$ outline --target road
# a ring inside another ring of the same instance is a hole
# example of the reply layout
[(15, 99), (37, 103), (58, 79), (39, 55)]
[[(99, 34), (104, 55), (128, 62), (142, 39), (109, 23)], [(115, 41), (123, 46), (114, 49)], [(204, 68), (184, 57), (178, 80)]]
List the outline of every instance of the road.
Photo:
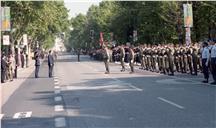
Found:
[(120, 66), (116, 64), (110, 64), (111, 74), (104, 74), (105, 69), (103, 62), (93, 61), (86, 56), (81, 56), (81, 62), (77, 62), (77, 57), (67, 54), (63, 54), (58, 57), (58, 60), (55, 65), (54, 74), (54, 78), (47, 78), (48, 73), (46, 61), (41, 67), (40, 74), (41, 77), (37, 79), (33, 78), (33, 73), (15, 93), (11, 96), (2, 109), (4, 115), (2, 115), (2, 128), (53, 128), (57, 127), (70, 128), (216, 128), (216, 91), (215, 86), (207, 86), (198, 81), (199, 79), (191, 77), (190, 75), (178, 76), (167, 76), (145, 71), (140, 71), (134, 74), (129, 74), (129, 71), (124, 72), (120, 72)]

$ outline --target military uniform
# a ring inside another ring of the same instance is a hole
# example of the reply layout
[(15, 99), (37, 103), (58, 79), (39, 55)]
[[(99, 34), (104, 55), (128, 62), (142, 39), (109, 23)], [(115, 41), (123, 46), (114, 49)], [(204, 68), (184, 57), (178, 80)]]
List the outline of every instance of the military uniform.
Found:
[(168, 70), (169, 68), (169, 75), (174, 75), (174, 49), (170, 47), (171, 48), (167, 48), (168, 61), (169, 65)]
[(104, 48), (103, 51), (102, 55), (103, 53), (103, 58), (105, 65), (106, 70), (105, 74), (109, 74), (110, 73), (109, 66), (109, 60), (110, 58), (108, 48)]
[(120, 60), (122, 68), (121, 72), (122, 71), (125, 71), (124, 59), (125, 57), (125, 51), (124, 47), (120, 47)]
[(143, 47), (140, 47), (139, 50), (139, 56), (141, 64), (141, 69), (145, 69), (145, 65), (144, 56), (144, 51)]
[(129, 62), (130, 60), (129, 64), (131, 69), (131, 72), (129, 73), (134, 73), (134, 66), (135, 54), (132, 48), (130, 48), (129, 51)]
[(198, 48), (194, 47), (193, 48), (192, 55), (192, 59), (193, 67), (194, 75), (197, 75), (197, 71), (198, 73), (197, 69), (198, 61), (199, 61), (198, 54)]

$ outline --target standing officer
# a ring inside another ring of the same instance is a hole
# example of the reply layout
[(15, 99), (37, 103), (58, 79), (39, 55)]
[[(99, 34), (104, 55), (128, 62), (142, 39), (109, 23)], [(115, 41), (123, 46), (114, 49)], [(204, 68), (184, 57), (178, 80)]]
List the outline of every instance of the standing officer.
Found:
[(5, 83), (6, 73), (7, 67), (6, 56), (3, 54), (1, 58), (1, 83)]
[(103, 58), (105, 65), (106, 70), (105, 74), (109, 74), (110, 73), (109, 66), (109, 62), (110, 56), (109, 55), (109, 51), (107, 47), (108, 46), (103, 46), (103, 51), (102, 52)]
[(202, 58), (202, 64), (204, 77), (205, 81), (204, 79), (203, 83), (208, 83), (209, 75), (209, 66), (208, 66), (209, 64), (209, 60), (210, 56), (209, 58), (210, 54), (209, 52), (208, 43), (206, 42), (203, 43)]
[(197, 69), (198, 61), (199, 61), (198, 54), (198, 48), (196, 44), (193, 46), (192, 58), (193, 68), (194, 74), (192, 75), (197, 75), (197, 71), (198, 73)]
[(124, 72), (125, 70), (124, 57), (125, 59), (125, 50), (123, 45), (121, 46), (120, 47), (120, 60), (122, 68), (121, 72)]
[(213, 78), (214, 81), (210, 84), (216, 85), (216, 43), (212, 41), (211, 42), (212, 47), (211, 50), (211, 56), (210, 54), (211, 60), (211, 65), (212, 71), (211, 69)]
[(40, 77), (38, 76), (40, 65), (40, 56), (39, 51), (36, 51), (35, 54), (35, 78), (36, 78)]
[(144, 53), (144, 49), (142, 45), (140, 45), (139, 48), (139, 56), (141, 64), (141, 68), (139, 69), (145, 69), (145, 65), (144, 56), (143, 51)]
[(133, 50), (133, 46), (130, 46), (129, 51), (129, 60), (130, 62), (129, 63), (131, 70), (130, 74), (134, 73), (134, 64), (135, 54)]
[(48, 56), (48, 61), (49, 71), (49, 75), (50, 79), (52, 76), (54, 64), (54, 58), (52, 54), (51, 55), (52, 51), (50, 49)]

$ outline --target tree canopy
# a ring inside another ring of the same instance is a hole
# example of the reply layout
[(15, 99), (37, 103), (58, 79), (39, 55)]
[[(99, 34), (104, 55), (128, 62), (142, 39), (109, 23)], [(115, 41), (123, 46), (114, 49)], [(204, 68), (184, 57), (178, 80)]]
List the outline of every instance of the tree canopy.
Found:
[[(104, 40), (109, 40), (109, 33), (113, 32), (114, 38), (119, 44), (131, 42), (131, 38), (134, 30), (137, 30), (138, 35), (138, 39), (135, 43), (147, 43), (151, 44), (166, 43), (179, 43), (180, 36), (184, 41), (185, 31), (183, 19), (183, 5), (187, 2), (179, 1), (104, 1), (99, 4), (99, 6), (93, 5), (90, 7), (86, 15), (81, 14), (71, 19), (71, 24), (73, 28), (69, 40), (69, 46), (76, 48), (84, 48), (99, 47), (99, 33), (102, 32), (104, 33)], [(193, 9), (193, 28), (191, 28), (191, 34), (192, 42), (199, 41), (208, 38), (215, 38), (216, 3), (209, 1), (197, 1), (191, 2)]]

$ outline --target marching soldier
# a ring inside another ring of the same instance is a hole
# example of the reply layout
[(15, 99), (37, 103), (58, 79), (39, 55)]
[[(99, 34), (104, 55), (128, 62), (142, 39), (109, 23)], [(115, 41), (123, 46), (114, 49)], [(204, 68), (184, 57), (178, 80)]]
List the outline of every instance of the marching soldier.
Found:
[(120, 46), (120, 59), (121, 65), (122, 67), (121, 72), (125, 71), (125, 63), (124, 65), (125, 52), (124, 46), (122, 46), (124, 45)]
[(133, 46), (130, 46), (129, 51), (129, 63), (131, 70), (130, 74), (134, 73), (134, 64), (135, 54), (133, 48)]
[(109, 62), (110, 56), (109, 55), (109, 51), (107, 47), (108, 46), (103, 46), (103, 50), (102, 53), (105, 66), (106, 70), (105, 74), (109, 74), (110, 73), (109, 66)]

